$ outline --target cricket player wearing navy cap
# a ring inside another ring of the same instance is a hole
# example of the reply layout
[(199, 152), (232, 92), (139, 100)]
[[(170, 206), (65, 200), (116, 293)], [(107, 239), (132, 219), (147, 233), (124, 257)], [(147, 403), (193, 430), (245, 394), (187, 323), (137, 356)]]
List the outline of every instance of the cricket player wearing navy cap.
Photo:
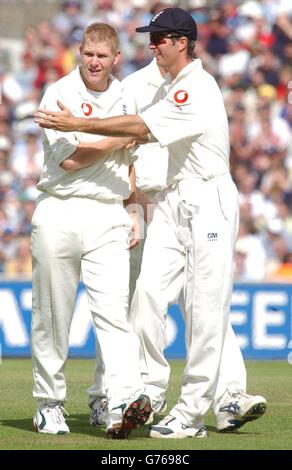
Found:
[[(130, 305), (139, 275), (141, 267), (144, 244), (147, 234), (147, 226), (151, 221), (153, 210), (155, 205), (163, 195), (163, 191), (167, 186), (168, 150), (157, 142), (138, 146), (134, 152), (136, 158), (134, 164), (135, 168), (137, 192), (137, 208), (141, 213), (140, 221), (143, 225), (143, 216), (146, 222), (141, 231), (142, 237), (139, 244), (130, 251), (130, 293), (129, 297)], [(249, 420), (250, 416), (245, 420), (235, 419), (235, 415), (227, 410), (234, 411), (234, 399), (241, 399), (241, 409), (249, 410), (261, 401), (261, 397), (246, 395), (246, 371), (242, 355), (229, 319), (222, 354), (219, 376), (213, 403), (213, 408), (217, 421), (217, 431), (233, 431)], [(156, 60), (154, 59), (149, 65), (129, 75), (122, 81), (124, 106), (127, 114), (136, 114), (148, 108), (155, 99), (156, 94), (165, 81), (165, 71), (157, 66)], [(150, 384), (158, 373), (160, 377), (159, 382), (160, 389), (152, 403), (153, 411), (148, 423), (153, 420), (154, 415), (160, 416), (165, 414), (166, 406), (166, 393), (169, 380), (170, 368), (167, 361), (160, 365), (148, 359), (148, 349), (144, 346), (143, 337), (140, 330), (140, 315), (143, 309), (139, 302), (139, 296), (136, 295), (131, 310), (130, 319), (140, 337), (140, 365), (143, 382)], [(97, 355), (95, 377), (94, 383), (88, 388), (90, 410), (89, 423), (95, 426), (106, 424), (108, 415), (108, 404), (105, 391), (105, 379), (99, 353)], [(181, 299), (181, 292), (176, 292), (172, 288), (172, 298), (168, 298), (168, 303), (179, 301), (182, 313), (184, 313), (184, 305)], [(147, 334), (154, 337), (157, 335), (156, 324), (148, 324)], [(174, 297), (179, 296), (179, 300)]]
[[(187, 355), (181, 392), (178, 402), (170, 411), (168, 416), (150, 430), (150, 436), (166, 438), (205, 437), (206, 431), (203, 425), (203, 418), (213, 402), (218, 379), (227, 324), (232, 289), (233, 255), (238, 226), (238, 193), (229, 173), (229, 147), (228, 124), (222, 96), (216, 82), (203, 68), (200, 59), (193, 60), (193, 50), (197, 32), (195, 22), (187, 12), (180, 8), (168, 8), (155, 15), (148, 26), (137, 28), (137, 32), (150, 32), (150, 47), (153, 51), (158, 65), (164, 67), (168, 72), (170, 79), (166, 87), (162, 87), (157, 95), (157, 102), (138, 115), (122, 116), (105, 119), (92, 119), (76, 118), (66, 109), (60, 112), (38, 112), (35, 119), (41, 126), (66, 131), (76, 130), (115, 136), (132, 136), (140, 140), (157, 141), (168, 149), (169, 159), (166, 188), (160, 201), (156, 207), (146, 240), (141, 271), (133, 301), (138, 298), (141, 311), (139, 317), (140, 334), (147, 352), (147, 359), (155, 371), (146, 387), (147, 393), (153, 401), (160, 393), (160, 366), (164, 366), (165, 328), (165, 317), (169, 300), (173, 294), (173, 289), (183, 289), (186, 332)], [(235, 416), (234, 423), (237, 427), (260, 416), (267, 409), (264, 397), (249, 398), (240, 394), (226, 397), (219, 411), (226, 414), (232, 428), (231, 416)]]

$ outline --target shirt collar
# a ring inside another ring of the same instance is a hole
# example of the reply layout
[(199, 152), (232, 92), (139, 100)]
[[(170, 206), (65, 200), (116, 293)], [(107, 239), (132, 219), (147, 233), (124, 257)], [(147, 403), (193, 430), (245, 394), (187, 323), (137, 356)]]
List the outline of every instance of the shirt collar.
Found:
[[(101, 93), (98, 99), (98, 103), (99, 107), (106, 109), (109, 103), (108, 98), (109, 93), (111, 97), (110, 104), (121, 98), (121, 85), (120, 81), (116, 79), (113, 75), (110, 75), (110, 79), (111, 81), (109, 87), (106, 91)], [(76, 90), (80, 94), (82, 101), (91, 101), (94, 99), (92, 94), (90, 92), (86, 87), (82, 79), (80, 72), (80, 68), (76, 67), (71, 73)]]
[(202, 70), (202, 63), (200, 59), (194, 59), (193, 61), (188, 64), (181, 70), (177, 76), (173, 81), (171, 84), (172, 85), (176, 84), (178, 82), (187, 76), (193, 71), (195, 70), (197, 71)]

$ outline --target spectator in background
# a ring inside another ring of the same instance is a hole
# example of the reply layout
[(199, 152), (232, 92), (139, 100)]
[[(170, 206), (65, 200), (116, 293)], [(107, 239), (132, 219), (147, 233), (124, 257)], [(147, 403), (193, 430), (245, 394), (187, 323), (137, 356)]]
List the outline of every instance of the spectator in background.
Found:
[(37, 181), (33, 179), (33, 186), (31, 186), (31, 189), (34, 190), (34, 194), (31, 194), (27, 191), (23, 196), (19, 207), (19, 211), (18, 230), (19, 235), (30, 236), (32, 229), (32, 218), (35, 208), (35, 202), (40, 192), (35, 188)]
[[(257, 112), (256, 118), (248, 124), (247, 130), (247, 134), (253, 148), (253, 155), (257, 156), (257, 152), (262, 152), (270, 157), (277, 154), (281, 160), (277, 163), (285, 166), (285, 162), (287, 155), (287, 151), (291, 142), (291, 133), (287, 121), (278, 115), (273, 113), (272, 103), (266, 98), (260, 97), (257, 101), (257, 106), (256, 110)], [(271, 158), (268, 159), (273, 163), (272, 162)], [(274, 158), (273, 162), (276, 163)], [(266, 170), (269, 168), (263, 168)]]
[(236, 78), (246, 74), (248, 67), (248, 63), (250, 58), (250, 54), (245, 48), (239, 39), (234, 35), (229, 35), (226, 42), (227, 48), (227, 52), (219, 59), (218, 64), (218, 72), (221, 77), (225, 80), (225, 83), (230, 84), (234, 83), (234, 74)]
[(228, 38), (230, 33), (229, 28), (225, 25), (223, 21), (219, 10), (217, 9), (213, 9), (209, 11), (209, 34), (208, 41), (206, 45), (206, 48), (209, 54), (217, 59), (227, 53), (228, 49)]
[(10, 165), (9, 164), (10, 153), (12, 145), (12, 143), (9, 138), (5, 135), (0, 135), (0, 169), (2, 174), (5, 170), (9, 170)]
[(1, 276), (4, 271), (5, 261), (5, 254), (2, 250), (0, 246), (0, 274)]
[(23, 37), (23, 50), (24, 50), (22, 58), (24, 58), (24, 54), (29, 54), (33, 57), (34, 62), (38, 56), (40, 51), (43, 47), (39, 32), (37, 27), (29, 26), (25, 29)]
[(142, 68), (149, 64), (149, 59), (148, 48), (144, 46), (146, 45), (140, 44), (138, 44), (135, 50), (135, 53), (133, 57), (129, 60), (127, 68), (127, 73), (131, 70), (133, 72)]
[(29, 176), (33, 175), (38, 178), (42, 168), (43, 164), (43, 151), (42, 144), (39, 131), (36, 125), (30, 124), (26, 126), (23, 134), (17, 142), (14, 147), (13, 152), (11, 156), (11, 164), (15, 174), (24, 179)]
[(241, 165), (241, 167), (236, 169), (235, 174), (235, 179), (237, 183), (239, 192), (239, 202), (241, 210), (243, 206), (248, 207), (248, 216), (253, 219), (257, 227), (262, 227), (268, 219), (275, 216), (275, 209), (273, 206), (258, 189), (258, 176), (256, 172), (252, 170), (248, 165)]
[(245, 118), (246, 113), (245, 108), (241, 103), (235, 103), (232, 111), (229, 116), (230, 124), (229, 128), (230, 140), (230, 162), (232, 173), (236, 167), (242, 163), (245, 164), (245, 163), (249, 164), (251, 154), (250, 153), (250, 147), (248, 144), (246, 129)]
[(292, 251), (292, 238), (286, 230), (282, 220), (278, 217), (276, 217), (270, 220), (269, 220), (264, 231), (262, 231), (261, 238), (265, 251), (267, 259), (266, 260), (266, 274), (273, 272), (280, 264), (283, 258), (288, 252)]
[(259, 60), (258, 70), (262, 73), (264, 78), (264, 82), (273, 86), (276, 88), (279, 83), (279, 70), (280, 62), (278, 58), (274, 54), (272, 50), (267, 48), (264, 48), (261, 54), (260, 61)]
[[(117, 6), (115, 0), (92, 0), (91, 13), (90, 15), (91, 21), (104, 23), (112, 25), (119, 32), (123, 27), (122, 18), (119, 11), (117, 11)], [(131, 5), (133, 10), (135, 7), (135, 2), (140, 0), (132, 0)]]
[(34, 100), (38, 101), (39, 97), (38, 92), (34, 85), (37, 77), (38, 71), (38, 67), (32, 52), (28, 50), (25, 50), (22, 55), (22, 65), (21, 70), (17, 73), (15, 77), (22, 90), (23, 98), (25, 100)]
[(277, 213), (279, 217), (283, 222), (284, 226), (284, 230), (285, 230), (290, 241), (289, 248), (290, 250), (290, 245), (292, 242), (292, 205), (287, 202), (286, 203), (285, 197), (282, 197), (276, 204), (277, 209)]
[(66, 73), (68, 73), (77, 66), (80, 60), (80, 45), (82, 41), (83, 30), (79, 27), (75, 27), (71, 32), (66, 41), (67, 47), (66, 51), (63, 58), (63, 67)]
[(23, 93), (21, 87), (13, 75), (11, 74), (6, 66), (0, 63), (0, 102), (3, 102), (9, 106), (12, 106), (18, 102), (23, 98)]
[[(10, 227), (11, 226), (5, 225), (7, 226), (1, 229), (0, 227), (1, 232), (0, 243), (0, 251), (2, 252), (3, 256), (3, 261), (8, 262), (16, 258), (18, 245), (17, 232)], [(3, 216), (3, 213), (0, 208), (0, 224), (1, 222), (1, 216)], [(7, 219), (6, 220), (8, 223)]]
[(87, 18), (85, 16), (82, 12), (82, 6), (80, 1), (76, 0), (67, 0), (62, 3), (62, 11), (53, 18), (52, 25), (61, 36), (64, 40), (70, 34), (73, 29), (77, 27), (81, 29), (84, 29), (88, 22)]
[(24, 236), (19, 238), (17, 242), (17, 247), (14, 256), (9, 260), (5, 262), (4, 269), (4, 273), (6, 277), (11, 278), (31, 278), (32, 272), (31, 250), (30, 245), (30, 235)]
[[(6, 104), (0, 102), (0, 142), (2, 141), (3, 142), (2, 138), (3, 136), (8, 137), (10, 136), (11, 130), (11, 118), (12, 110), (10, 106), (6, 103)], [(1, 149), (1, 146), (3, 143), (0, 146)]]
[(241, 210), (241, 218), (239, 226), (238, 238), (235, 247), (235, 252), (236, 256), (235, 263), (235, 280), (240, 281), (260, 281), (264, 279), (266, 271), (266, 255), (263, 244), (258, 231), (254, 225), (252, 218), (247, 216), (243, 217)]
[(250, 273), (248, 272), (246, 264), (247, 258), (249, 253), (249, 249), (245, 241), (238, 240), (236, 243), (235, 247), (234, 266), (234, 280), (238, 282), (245, 282), (252, 281), (252, 280), (249, 276)]
[(275, 38), (273, 49), (276, 56), (281, 58), (284, 64), (289, 63), (289, 59), (291, 59), (291, 48), (292, 30), (291, 25), (292, 11), (291, 2), (283, 0), (281, 0), (278, 5), (276, 3), (275, 14), (275, 19), (272, 30)]
[(278, 266), (275, 270), (272, 270), (268, 276), (266, 278), (267, 281), (278, 282), (292, 282), (292, 252), (288, 252), (283, 255), (283, 256), (281, 261)]

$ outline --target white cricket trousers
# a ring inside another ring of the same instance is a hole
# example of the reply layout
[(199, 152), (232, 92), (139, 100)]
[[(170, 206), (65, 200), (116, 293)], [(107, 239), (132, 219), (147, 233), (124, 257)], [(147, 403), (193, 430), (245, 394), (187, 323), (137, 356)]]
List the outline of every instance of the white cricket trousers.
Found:
[[(220, 402), (226, 390), (233, 391), (241, 390), (246, 391), (246, 370), (243, 358), (238, 341), (235, 335), (229, 317), (228, 320), (227, 329), (223, 347), (219, 376), (214, 398), (213, 407), (215, 415), (219, 412)], [(129, 287), (130, 291), (129, 298), (129, 302), (131, 306), (129, 318), (135, 327), (135, 319), (138, 318), (141, 311), (140, 305), (137, 305), (137, 299), (132, 303), (133, 294), (134, 294), (141, 269), (145, 241), (147, 236), (147, 229), (148, 225), (144, 223), (143, 230), (144, 238), (140, 240), (139, 245), (130, 251), (130, 280)], [(168, 387), (170, 372), (169, 364), (166, 360), (159, 370), (161, 374), (160, 381), (160, 392), (155, 398), (156, 401), (161, 402), (165, 401), (165, 395)], [(140, 367), (143, 379), (147, 383), (152, 376), (152, 372), (147, 370), (147, 365), (151, 365), (151, 361), (146, 363), (143, 348), (140, 348)], [(145, 194), (149, 205), (147, 211), (152, 214), (154, 208), (160, 200), (161, 191), (152, 191)], [(176, 294), (173, 290), (172, 295), (174, 303), (179, 302), (181, 313), (185, 317), (184, 304), (181, 291)], [(103, 376), (101, 367), (97, 364), (96, 384), (100, 384)], [(95, 389), (95, 396), (103, 395), (102, 392), (104, 384)], [(154, 375), (156, 368), (156, 364), (154, 364)], [(139, 326), (137, 333), (139, 336)], [(162, 343), (166, 344), (166, 340)]]
[[(145, 245), (141, 270), (132, 304), (131, 318), (135, 317), (135, 328), (140, 340), (140, 345), (146, 366), (146, 376), (142, 378), (146, 386), (146, 393), (154, 400), (160, 399), (162, 390), (168, 377), (167, 373), (168, 365), (163, 353), (166, 344), (165, 323), (168, 305), (177, 298), (177, 293), (183, 290), (183, 297), (185, 317), (187, 354), (180, 399), (169, 413), (185, 424), (191, 426), (201, 422), (202, 418), (213, 403), (218, 380), (224, 342), (226, 337), (232, 286), (234, 245), (238, 229), (238, 192), (229, 174), (206, 181), (196, 178), (184, 180), (164, 191), (164, 197), (155, 209), (153, 220), (149, 226)], [(135, 315), (139, 305), (139, 315)]]
[(128, 308), (129, 276), (129, 237), (132, 225), (131, 219), (120, 201), (101, 201), (74, 197), (62, 199), (43, 194), (39, 200), (32, 221), (32, 249), (33, 263), (32, 286), (32, 320), (31, 341), (34, 381), (33, 395), (38, 404), (44, 400), (57, 400), (64, 401), (66, 397), (66, 386), (64, 372), (68, 351), (69, 336), (75, 299), (79, 282), (81, 276), (87, 292), (89, 305), (93, 319), (104, 367), (104, 380), (110, 408), (117, 406), (126, 401), (135, 392), (143, 388), (139, 368), (139, 346), (137, 338), (127, 318)]
[[(217, 415), (220, 407), (220, 402), (226, 390), (233, 391), (241, 390), (246, 391), (246, 369), (239, 345), (229, 318), (223, 348), (219, 376), (214, 398), (213, 406), (214, 414)], [(158, 402), (164, 402), (169, 382), (170, 368), (167, 360), (161, 362), (158, 368), (156, 362), (151, 361), (147, 356), (147, 352), (143, 346), (140, 349), (140, 368), (143, 380), (147, 384), (153, 382), (153, 377), (158, 378), (154, 381), (156, 383), (154, 400)], [(139, 300), (139, 296), (135, 297), (134, 302), (131, 301), (136, 288), (136, 283), (140, 273), (142, 261), (145, 240), (147, 236), (147, 223), (143, 228), (144, 238), (140, 240), (139, 245), (130, 251), (130, 265), (129, 302), (131, 306), (129, 318), (135, 329), (137, 328), (137, 334), (140, 335), (139, 324), (139, 318), (142, 308), (137, 301)], [(94, 377), (94, 383), (88, 388), (89, 404), (93, 402), (99, 397), (106, 397), (103, 364), (101, 361), (101, 356), (99, 352), (97, 343), (96, 365)], [(177, 293), (173, 292), (174, 302), (179, 304), (182, 315), (185, 316), (183, 299), (181, 295), (181, 291)], [(149, 324), (147, 330), (150, 335), (156, 333), (155, 329), (156, 325)], [(159, 199), (157, 193), (155, 199), (148, 199), (151, 206), (156, 205)], [(167, 341), (167, 337), (163, 341), (162, 352)], [(150, 334), (150, 330), (152, 326), (154, 331)], [(170, 304), (165, 307), (166, 312)], [(182, 285), (177, 288), (183, 289)], [(148, 192), (145, 196), (148, 198)], [(153, 364), (153, 370), (150, 369)]]

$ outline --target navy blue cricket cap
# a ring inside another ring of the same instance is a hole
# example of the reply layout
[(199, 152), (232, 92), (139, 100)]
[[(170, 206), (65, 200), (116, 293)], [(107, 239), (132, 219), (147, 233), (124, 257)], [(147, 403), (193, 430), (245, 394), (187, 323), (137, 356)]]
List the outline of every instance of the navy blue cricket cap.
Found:
[(140, 27), (136, 28), (136, 32), (176, 32), (183, 36), (196, 41), (197, 35), (197, 29), (196, 22), (188, 12), (180, 8), (176, 7), (174, 8), (167, 8), (160, 11), (152, 18), (148, 26)]

